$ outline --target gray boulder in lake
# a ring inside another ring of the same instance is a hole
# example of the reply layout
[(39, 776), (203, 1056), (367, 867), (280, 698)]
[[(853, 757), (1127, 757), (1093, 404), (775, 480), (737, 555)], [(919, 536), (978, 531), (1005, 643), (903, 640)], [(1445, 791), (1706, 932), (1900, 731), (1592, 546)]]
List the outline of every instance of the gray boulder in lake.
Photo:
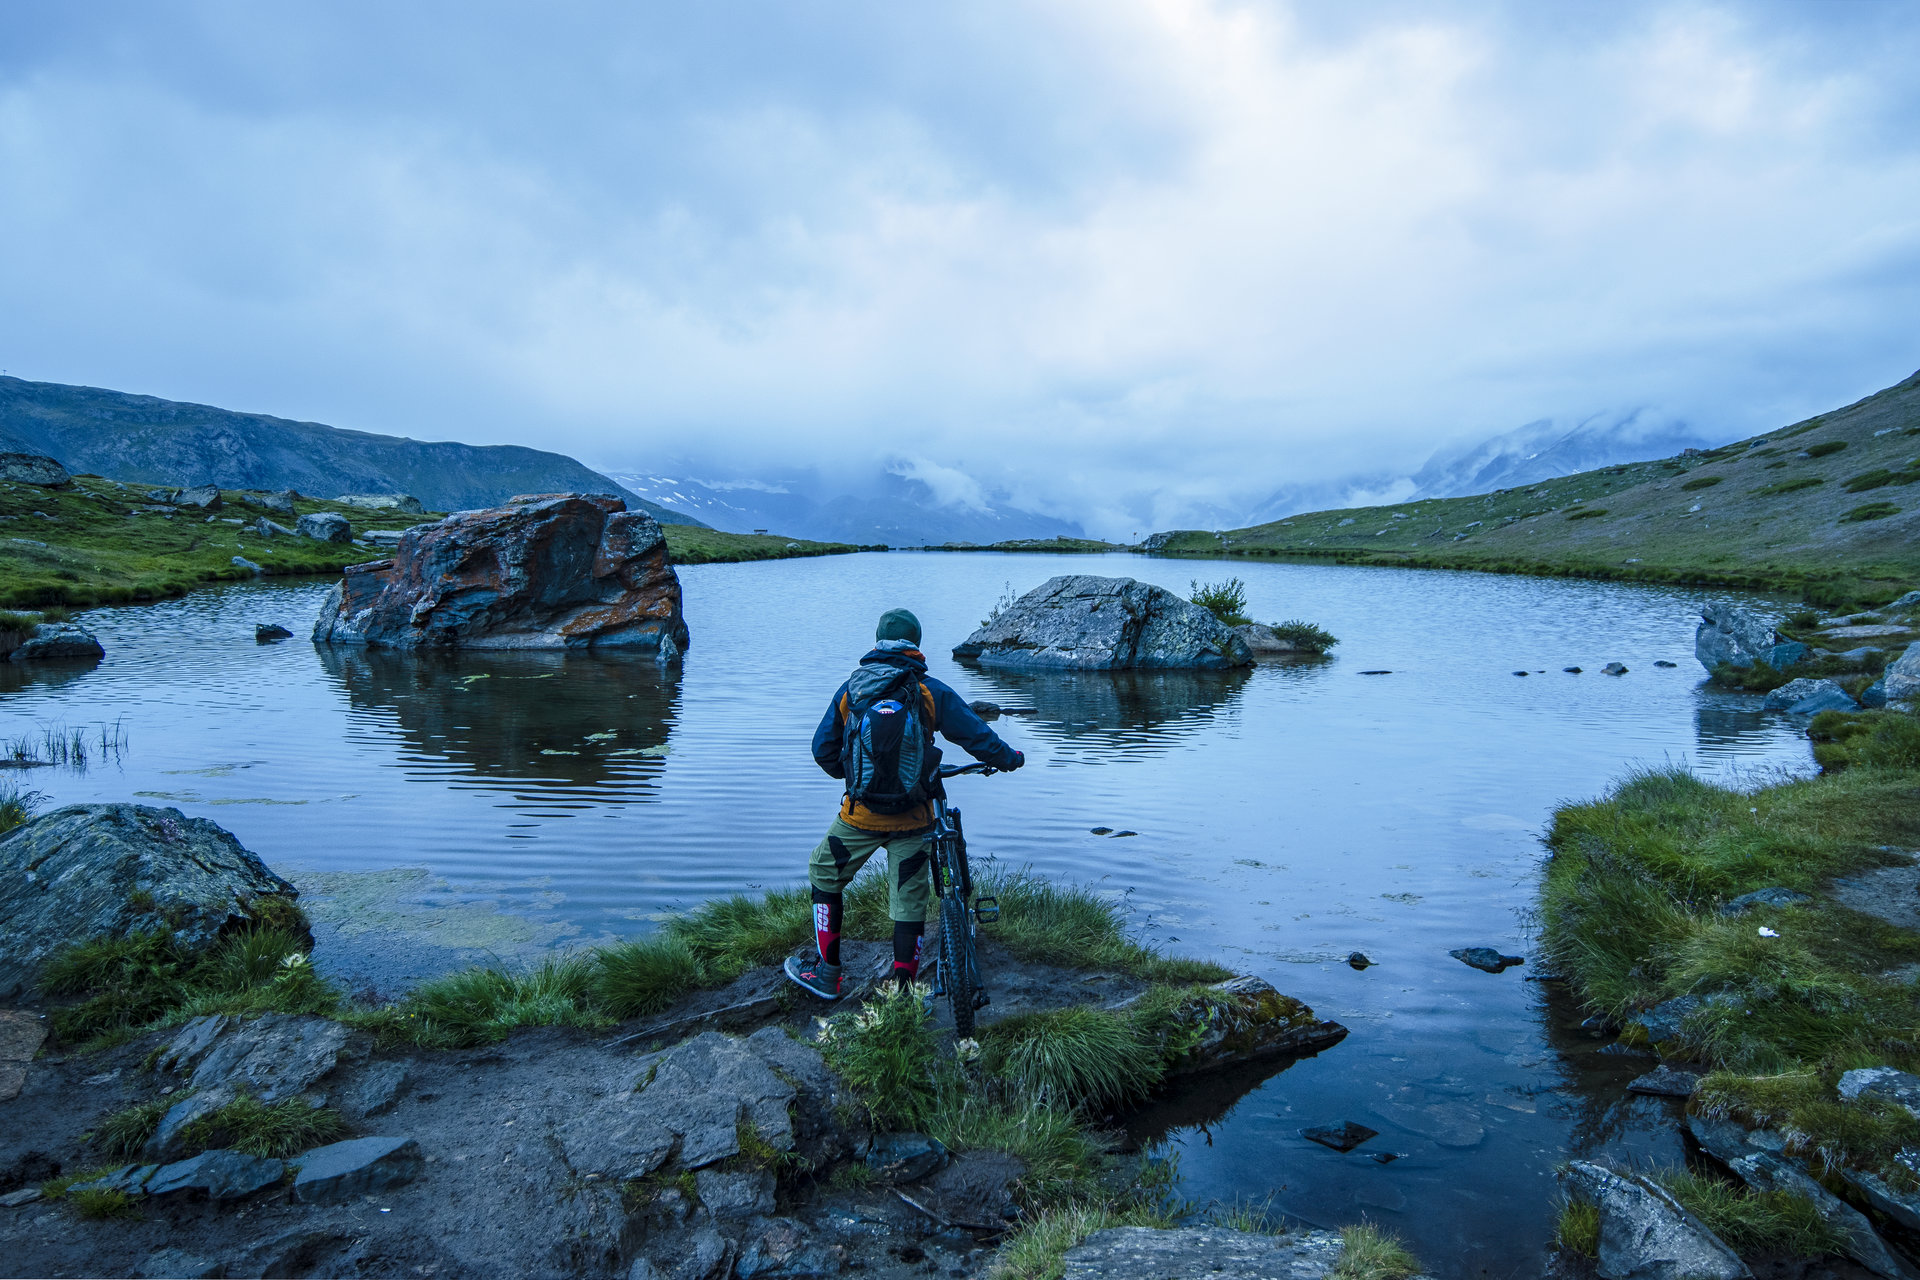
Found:
[(193, 951), (211, 946), (223, 932), (246, 923), (262, 898), (295, 899), (298, 890), (268, 869), (227, 831), (206, 819), (188, 818), (176, 809), (127, 804), (68, 806), (41, 816), (0, 837), (0, 967), (0, 1000), (15, 997), (33, 988), (43, 965), (66, 945), (102, 936), (119, 937), (172, 925), (176, 942)]
[(1165, 589), (1130, 579), (1062, 574), (1026, 594), (984, 624), (952, 651), (955, 658), (997, 667), (1113, 670), (1143, 668), (1225, 669), (1248, 666), (1253, 660), (1246, 642), (1207, 611)]
[(54, 458), (36, 454), (16, 452), (0, 452), (0, 481), (19, 483), (51, 488), (65, 487), (71, 483), (71, 478), (65, 466)]
[(19, 633), (0, 632), (0, 659), (16, 662), (42, 660), (97, 660), (104, 656), (104, 649), (96, 637), (82, 626), (72, 623), (40, 623), (11, 647), (7, 647), (6, 637)]
[(1723, 664), (1744, 668), (1765, 657), (1780, 640), (1773, 625), (1756, 615), (1733, 606), (1718, 603), (1705, 606), (1701, 612), (1702, 621), (1696, 629), (1695, 656), (1709, 672)]

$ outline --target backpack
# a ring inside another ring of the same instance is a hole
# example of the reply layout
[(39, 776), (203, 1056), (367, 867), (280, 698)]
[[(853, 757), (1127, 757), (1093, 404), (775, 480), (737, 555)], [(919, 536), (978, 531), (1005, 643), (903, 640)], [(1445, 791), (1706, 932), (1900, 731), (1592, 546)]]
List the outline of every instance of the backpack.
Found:
[(848, 712), (843, 726), (842, 755), (848, 797), (876, 814), (898, 814), (918, 807), (929, 798), (924, 773), (934, 747), (917, 672), (878, 664), (858, 667), (848, 683)]

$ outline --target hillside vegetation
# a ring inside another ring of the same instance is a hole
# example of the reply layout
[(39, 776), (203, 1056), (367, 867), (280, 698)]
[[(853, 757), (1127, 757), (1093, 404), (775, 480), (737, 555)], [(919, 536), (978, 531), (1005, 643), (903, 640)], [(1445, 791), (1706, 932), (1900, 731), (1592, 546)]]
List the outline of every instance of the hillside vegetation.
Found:
[[(378, 546), (327, 543), (303, 537), (261, 537), (254, 528), (261, 515), (290, 528), (301, 514), (335, 510), (348, 517), (355, 532), (401, 529), (434, 517), (356, 510), (328, 500), (297, 498), (293, 516), (247, 502), (263, 494), (224, 489), (222, 508), (209, 517), (184, 508), (171, 515), (158, 511), (146, 485), (127, 485), (93, 476), (78, 476), (69, 488), (55, 489), (0, 482), (0, 608), (30, 608), (42, 605), (86, 606), (163, 599), (213, 581), (252, 579), (252, 569), (232, 563), (236, 555), (259, 565), (264, 575), (337, 574), (346, 565), (382, 558), (391, 552)], [(855, 546), (795, 541), (779, 537), (729, 534), (691, 525), (663, 525), (671, 554), (680, 563), (759, 560), (855, 551)]]
[(1306, 513), (1249, 528), (1220, 532), (1182, 531), (1154, 536), (1144, 549), (1175, 555), (1320, 557), (1350, 563), (1696, 583), (1796, 590), (1837, 605), (1885, 600), (1912, 586), (1920, 571), (1920, 419), (1919, 374), (1847, 407), (1713, 450), (1583, 472), (1531, 486), (1466, 497)]

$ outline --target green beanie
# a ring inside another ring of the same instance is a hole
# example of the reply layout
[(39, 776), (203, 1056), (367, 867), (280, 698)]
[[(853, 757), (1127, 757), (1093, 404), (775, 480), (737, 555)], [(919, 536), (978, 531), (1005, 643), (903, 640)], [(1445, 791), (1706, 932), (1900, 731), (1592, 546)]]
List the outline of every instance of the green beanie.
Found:
[(920, 623), (914, 614), (906, 609), (896, 608), (888, 611), (881, 616), (876, 631), (876, 641), (904, 640), (916, 646), (920, 643), (922, 634)]

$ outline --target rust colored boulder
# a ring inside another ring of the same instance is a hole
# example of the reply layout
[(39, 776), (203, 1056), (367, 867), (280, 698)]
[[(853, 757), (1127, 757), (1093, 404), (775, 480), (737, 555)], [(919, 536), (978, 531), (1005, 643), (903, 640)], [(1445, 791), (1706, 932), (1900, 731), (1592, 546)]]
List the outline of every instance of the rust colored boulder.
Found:
[(650, 516), (627, 510), (620, 499), (603, 495), (522, 495), (497, 508), (462, 512), (404, 531), (391, 559), (349, 567), (323, 605), (312, 636), (316, 643), (399, 649), (613, 649), (656, 653), (663, 660), (678, 656), (688, 644), (680, 587), (661, 530)]

